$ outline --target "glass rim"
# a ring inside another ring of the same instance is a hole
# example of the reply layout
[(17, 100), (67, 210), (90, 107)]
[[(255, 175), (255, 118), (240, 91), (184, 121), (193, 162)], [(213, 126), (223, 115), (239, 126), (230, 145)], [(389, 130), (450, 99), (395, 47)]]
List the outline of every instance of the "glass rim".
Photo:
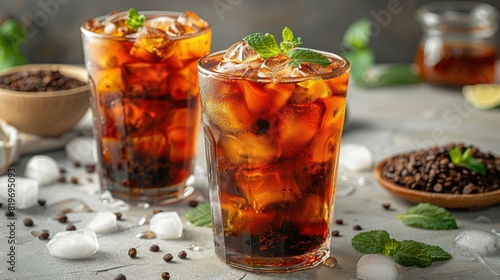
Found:
[[(96, 33), (85, 28), (86, 21), (80, 25), (80, 29), (81, 33), (87, 37), (106, 39), (110, 39), (120, 41), (128, 41), (132, 42), (135, 41), (136, 37), (130, 36), (120, 37), (107, 34)], [(206, 25), (204, 29), (196, 33), (184, 35), (174, 36), (167, 35), (172, 41), (196, 37), (211, 31), (211, 24), (206, 20), (200, 17), (200, 18)], [(171, 11), (138, 11), (139, 13), (145, 15), (147, 19), (149, 16), (172, 16), (177, 17), (185, 12)], [(112, 15), (104, 15), (89, 19), (90, 20), (94, 20), (100, 22), (109, 17), (118, 18), (123, 17), (128, 15), (128, 11), (122, 11)]]
[(308, 80), (321, 79), (330, 79), (341, 75), (349, 71), (350, 67), (350, 62), (344, 56), (334, 53), (307, 48), (298, 48), (301, 49), (305, 49), (318, 52), (328, 57), (338, 59), (344, 63), (340, 67), (336, 68), (329, 72), (325, 73), (308, 76), (290, 77), (269, 77), (247, 76), (242, 76), (238, 74), (225, 73), (217, 72), (207, 68), (204, 61), (211, 58), (222, 56), (228, 50), (220, 50), (206, 55), (199, 59), (198, 64), (198, 73), (208, 77), (208, 76), (231, 80), (246, 80), (263, 83), (295, 83)]
[(418, 21), (428, 26), (448, 25), (457, 26), (482, 27), (491, 26), (497, 24), (498, 16), (498, 10), (493, 6), (486, 3), (467, 1), (440, 1), (438, 2), (432, 2), (422, 5), (416, 12), (416, 16)]

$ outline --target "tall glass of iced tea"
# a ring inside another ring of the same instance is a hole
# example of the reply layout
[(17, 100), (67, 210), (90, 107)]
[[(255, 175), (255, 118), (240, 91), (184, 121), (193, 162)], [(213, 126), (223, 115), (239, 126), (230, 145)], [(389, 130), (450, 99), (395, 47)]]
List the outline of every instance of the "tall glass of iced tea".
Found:
[(202, 116), (206, 145), (209, 186), (216, 255), (230, 265), (250, 271), (287, 272), (313, 267), (329, 256), (330, 244), (330, 233), (335, 195), (338, 157), (344, 120), (349, 72), (349, 61), (337, 55), (321, 52), (331, 63), (325, 67), (305, 62), (293, 67), (290, 57), (280, 54), (264, 59), (245, 42), (233, 44), (227, 51), (216, 52), (201, 59), (198, 67), (202, 109)]
[(209, 23), (200, 18), (193, 12), (141, 12), (134, 14), (143, 18), (138, 24), (131, 27), (127, 21), (131, 16), (129, 11), (112, 14), (87, 21), (81, 28), (86, 66), (92, 91), (91, 100), (100, 171), (100, 178), (103, 189), (110, 191), (114, 196), (128, 200), (154, 203), (175, 201), (192, 193), (193, 168), (200, 118), (200, 108), (197, 69), (198, 59), (209, 53), (211, 40), (211, 29)]

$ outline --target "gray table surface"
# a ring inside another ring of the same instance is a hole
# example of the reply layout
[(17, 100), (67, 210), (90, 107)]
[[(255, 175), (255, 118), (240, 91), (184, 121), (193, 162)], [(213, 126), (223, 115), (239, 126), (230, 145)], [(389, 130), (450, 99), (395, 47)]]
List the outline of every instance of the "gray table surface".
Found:
[[(133, 206), (127, 211), (122, 211), (124, 219), (119, 222), (120, 228), (117, 232), (98, 235), (100, 249), (92, 258), (81, 260), (63, 260), (49, 255), (44, 241), (28, 236), (31, 230), (49, 229), (52, 236), (67, 226), (51, 219), (51, 205), (65, 198), (77, 198), (83, 200), (94, 210), (90, 213), (68, 213), (69, 221), (80, 227), (85, 227), (98, 210), (115, 210), (101, 203), (98, 196), (91, 193), (98, 188), (96, 174), (87, 174), (82, 168), (74, 168), (62, 149), (46, 153), (68, 169), (68, 176), (76, 176), (81, 179), (79, 185), (59, 183), (41, 188), (40, 197), (46, 199), (49, 206), (17, 211), (16, 244), (16, 272), (7, 271), (7, 237), (6, 217), (2, 218), (0, 249), (0, 279), (112, 279), (119, 273), (125, 274), (128, 279), (160, 279), (162, 271), (169, 271), (172, 279), (288, 279), (356, 279), (356, 262), (363, 256), (351, 246), (350, 240), (357, 232), (352, 227), (358, 223), (364, 230), (385, 229), (397, 240), (410, 239), (440, 246), (454, 256), (451, 260), (433, 264), (425, 268), (402, 268), (401, 279), (499, 279), (483, 264), (466, 255), (452, 244), (457, 234), (463, 230), (476, 229), (489, 232), (493, 230), (500, 231), (500, 205), (482, 209), (452, 211), (457, 220), (459, 229), (446, 231), (423, 230), (406, 226), (395, 218), (396, 214), (405, 212), (411, 204), (395, 197), (378, 185), (370, 172), (361, 173), (367, 178), (367, 184), (356, 188), (351, 195), (337, 197), (335, 208), (335, 218), (343, 219), (344, 224), (333, 227), (340, 231), (340, 236), (332, 238), (331, 253), (339, 262), (338, 267), (331, 268), (321, 265), (313, 269), (287, 274), (257, 274), (232, 268), (219, 261), (213, 252), (212, 229), (196, 227), (185, 224), (183, 237), (179, 240), (137, 239), (135, 234), (148, 229), (148, 225), (138, 226), (138, 222), (144, 214), (149, 213), (157, 207), (144, 208)], [(367, 146), (373, 154), (374, 160), (378, 161), (397, 152), (410, 150), (432, 144), (443, 144), (458, 141), (474, 144), (485, 150), (500, 154), (500, 110), (478, 111), (467, 105), (459, 90), (442, 89), (421, 84), (409, 86), (374, 89), (350, 88), (348, 97), (349, 119), (342, 143), (359, 143)], [(176, 256), (181, 249), (188, 251), (188, 259), (165, 263), (161, 257), (169, 251)], [(182, 215), (190, 208), (185, 201), (161, 209), (178, 211)], [(200, 179), (195, 198), (206, 199), (206, 182)], [(36, 225), (32, 228), (24, 227), (20, 219), (26, 216), (32, 217)], [(132, 259), (126, 255), (129, 247), (138, 248), (138, 258)], [(29, 156), (23, 156), (16, 166), (20, 175)], [(148, 248), (152, 243), (160, 245), (160, 252), (150, 252)], [(492, 223), (479, 222), (475, 219), (482, 216), (491, 219)], [(201, 248), (197, 252), (187, 249), (193, 243)], [(384, 210), (381, 203), (391, 203), (391, 211)], [(199, 159), (200, 164), (205, 163), (202, 154)], [(498, 255), (491, 260), (499, 260)]]

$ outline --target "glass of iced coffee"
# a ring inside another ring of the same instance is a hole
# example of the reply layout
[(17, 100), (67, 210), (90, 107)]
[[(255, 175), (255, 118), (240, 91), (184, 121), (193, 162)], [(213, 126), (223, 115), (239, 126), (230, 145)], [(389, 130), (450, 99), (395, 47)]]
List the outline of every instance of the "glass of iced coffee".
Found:
[(192, 193), (193, 167), (196, 150), (200, 119), (200, 108), (197, 69), (198, 59), (210, 52), (211, 30), (210, 24), (191, 11), (182, 13), (172, 12), (140, 12), (132, 9), (128, 12), (119, 12), (87, 21), (81, 28), (86, 66), (89, 74), (89, 82), (91, 86), (91, 105), (94, 121), (94, 131), (97, 143), (100, 178), (102, 188), (109, 191), (116, 197), (131, 201), (141, 201), (151, 203), (164, 203), (178, 200)]
[(300, 38), (295, 38), (290, 29), (283, 29), (283, 41), (279, 46), (272, 35), (260, 33), (245, 37), (244, 41), (235, 43), (225, 51), (216, 52), (202, 58), (198, 65), (202, 113), (208, 170), (210, 200), (212, 212), (215, 250), (218, 257), (230, 265), (250, 271), (283, 272), (299, 270), (316, 266), (329, 256), (331, 227), (334, 207), (338, 159), (346, 105), (346, 96), (350, 66), (347, 60), (336, 54), (299, 48)]

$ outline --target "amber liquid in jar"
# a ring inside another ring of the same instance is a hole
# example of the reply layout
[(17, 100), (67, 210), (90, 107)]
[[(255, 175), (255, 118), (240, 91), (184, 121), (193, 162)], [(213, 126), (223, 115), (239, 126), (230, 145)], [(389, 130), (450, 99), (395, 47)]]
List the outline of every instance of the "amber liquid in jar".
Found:
[(441, 45), (439, 49), (432, 49), (427, 47), (423, 44), (418, 47), (415, 57), (415, 62), (418, 68), (420, 78), (432, 84), (440, 85), (459, 86), (474, 84), (494, 83), (495, 77), (495, 64), (497, 57), (497, 52), (496, 47), (492, 44), (479, 44), (475, 45), (468, 43), (454, 43), (448, 42)]

